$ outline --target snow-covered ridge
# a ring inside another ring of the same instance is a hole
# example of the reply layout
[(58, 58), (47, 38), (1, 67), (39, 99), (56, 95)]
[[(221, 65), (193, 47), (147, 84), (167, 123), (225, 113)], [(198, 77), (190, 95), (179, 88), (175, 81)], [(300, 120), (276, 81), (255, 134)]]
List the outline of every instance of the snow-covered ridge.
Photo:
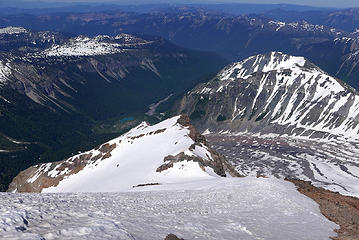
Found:
[(28, 31), (25, 28), (21, 27), (7, 27), (3, 28), (0, 28), (0, 34), (14, 34), (25, 33)]
[(44, 55), (49, 56), (87, 56), (102, 55), (118, 53), (123, 52), (120, 44), (113, 43), (101, 42), (101, 39), (97, 37), (97, 38), (82, 37), (78, 37), (69, 40), (69, 42), (63, 45), (56, 45), (44, 51)]
[(319, 33), (326, 32), (331, 34), (332, 35), (340, 36), (346, 33), (334, 28), (330, 28), (323, 25), (317, 25), (309, 23), (305, 21), (295, 22), (286, 22), (270, 20), (269, 22), (268, 20), (268, 25), (275, 28), (275, 31), (284, 31), (286, 30), (299, 31), (314, 32)]
[(231, 65), (227, 67), (218, 74), (218, 78), (223, 81), (224, 80), (234, 80), (240, 78), (248, 78), (253, 74), (257, 72), (265, 72), (282, 70), (292, 68), (299, 68), (304, 66), (306, 62), (305, 57), (299, 57), (287, 55), (280, 52), (271, 52), (269, 56), (265, 55), (258, 55), (250, 57), (240, 62)]
[(131, 44), (131, 43), (136, 44), (143, 43), (141, 44), (147, 43), (149, 42), (145, 40), (140, 38), (133, 35), (122, 33), (123, 34), (119, 34), (114, 37), (115, 40), (122, 40), (124, 43)]
[(119, 53), (126, 51), (124, 48), (127, 47), (152, 43), (128, 34), (120, 34), (115, 37), (111, 37), (106, 35), (100, 35), (92, 38), (81, 36), (74, 38), (70, 39), (67, 43), (60, 45), (55, 45), (50, 48), (45, 50), (41, 55), (50, 56), (86, 56), (103, 55)]
[(34, 166), (20, 173), (13, 181), (8, 190), (12, 191), (57, 192), (108, 192), (129, 190), (140, 184), (163, 184), (211, 179), (226, 175), (231, 171), (222, 158), (208, 147), (204, 139), (190, 126), (183, 123), (184, 116), (177, 116), (152, 126), (143, 123), (123, 135), (104, 144), (97, 148), (70, 158), (64, 161), (53, 163), (46, 163)]

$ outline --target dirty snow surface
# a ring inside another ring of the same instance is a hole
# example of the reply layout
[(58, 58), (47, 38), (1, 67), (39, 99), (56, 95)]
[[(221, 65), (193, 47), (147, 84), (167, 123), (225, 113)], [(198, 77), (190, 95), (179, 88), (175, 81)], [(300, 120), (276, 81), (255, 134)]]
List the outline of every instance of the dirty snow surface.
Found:
[(288, 182), (272, 178), (267, 179), (263, 178), (248, 177), (244, 178), (223, 178), (178, 184), (142, 187), (134, 189), (128, 192), (112, 193), (48, 193), (34, 194), (0, 193), (0, 239), (115, 239), (160, 240), (170, 233), (174, 234), (185, 239), (221, 239), (232, 240), (260, 239), (271, 240), (292, 239), (301, 240), (314, 239), (318, 240), (325, 239), (336, 235), (332, 229), (339, 227), (321, 215), (318, 206), (315, 202), (296, 191), (294, 185)]
[(258, 175), (273, 176), (280, 178), (286, 178), (299, 179), (307, 181), (311, 181), (314, 186), (324, 188), (328, 190), (359, 198), (359, 146), (358, 142), (331, 140), (322, 139), (322, 140), (294, 137), (285, 137), (272, 134), (255, 136), (243, 133), (236, 134), (209, 134), (205, 136), (211, 147), (225, 156), (228, 161), (234, 166), (239, 173), (245, 176), (254, 176)]

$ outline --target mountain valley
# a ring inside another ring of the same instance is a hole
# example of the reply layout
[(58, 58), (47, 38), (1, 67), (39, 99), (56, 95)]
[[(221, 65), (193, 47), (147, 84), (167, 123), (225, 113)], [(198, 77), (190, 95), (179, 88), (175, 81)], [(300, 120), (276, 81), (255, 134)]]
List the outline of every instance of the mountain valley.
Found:
[(262, 14), (236, 15), (220, 12), (199, 7), (174, 7), (166, 10), (156, 10), (144, 13), (117, 10), (97, 13), (73, 13), (37, 15), (4, 15), (0, 21), (0, 25), (9, 26), (9, 23), (27, 27), (42, 31), (47, 30), (65, 32), (75, 35), (83, 34), (90, 36), (101, 34), (112, 36), (124, 33), (159, 36), (180, 46), (191, 49), (214, 52), (231, 61), (240, 61), (254, 55), (274, 51), (280, 51), (288, 54), (304, 56), (330, 74), (343, 80), (355, 88), (359, 89), (359, 83), (357, 79), (359, 75), (358, 64), (358, 32), (354, 29), (343, 30), (342, 26), (349, 22), (358, 11), (357, 9), (351, 9), (352, 13), (346, 15), (345, 11), (338, 13), (337, 21), (342, 21), (337, 27), (325, 21), (320, 21), (315, 24), (302, 14), (303, 18), (284, 19), (274, 16)]
[(358, 8), (348, 9), (285, 4), (221, 3), (130, 3), (126, 4), (90, 2), (58, 3), (33, 2), (33, 8), (11, 7), (12, 1), (3, 2), (0, 12), (0, 239), (40, 239), (118, 239), (145, 240), (234, 239), (255, 240), (314, 239), (357, 240), (359, 232), (359, 53)]

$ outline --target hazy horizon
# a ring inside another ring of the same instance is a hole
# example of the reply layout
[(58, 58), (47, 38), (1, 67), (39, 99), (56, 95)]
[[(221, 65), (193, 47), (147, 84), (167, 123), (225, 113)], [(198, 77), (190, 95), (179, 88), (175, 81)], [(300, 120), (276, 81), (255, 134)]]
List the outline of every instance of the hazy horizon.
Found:
[(26, 7), (31, 7), (31, 3), (35, 3), (41, 6), (41, 4), (59, 6), (62, 4), (83, 3), (102, 3), (125, 4), (152, 4), (163, 3), (174, 4), (209, 3), (238, 3), (261, 4), (289, 4), (305, 6), (309, 6), (327, 8), (344, 8), (359, 7), (359, 0), (344, 0), (339, 2), (336, 0), (317, 0), (314, 2), (311, 0), (255, 0), (251, 1), (247, 0), (189, 0), (182, 1), (176, 0), (165, 1), (165, 0), (105, 0), (100, 1), (98, 0), (10, 0), (3, 0), (2, 3), (3, 6)]

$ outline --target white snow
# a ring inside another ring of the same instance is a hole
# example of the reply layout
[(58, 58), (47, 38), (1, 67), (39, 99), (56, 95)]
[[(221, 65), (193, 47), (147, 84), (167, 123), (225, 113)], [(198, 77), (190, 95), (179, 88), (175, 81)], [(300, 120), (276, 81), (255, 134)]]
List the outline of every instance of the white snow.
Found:
[(66, 44), (62, 45), (56, 45), (51, 48), (44, 51), (44, 54), (48, 56), (86, 56), (103, 55), (123, 52), (125, 50), (121, 49), (121, 44), (102, 42), (98, 39), (94, 38), (82, 37), (79, 37), (72, 39)]
[[(281, 178), (291, 178), (311, 181), (314, 186), (324, 188), (341, 194), (359, 198), (359, 147), (358, 142), (354, 142), (331, 139), (308, 139), (308, 137), (298, 136), (287, 136), (275, 134), (257, 134), (241, 133), (240, 132), (229, 134), (213, 134), (206, 136), (212, 148), (226, 157), (227, 161), (231, 162), (239, 173), (246, 176), (255, 176), (259, 173), (265, 176), (275, 176)], [(219, 138), (221, 142), (217, 140)]]
[[(219, 78), (223, 81), (230, 80), (232, 81), (236, 79), (241, 78), (246, 79), (256, 72), (266, 72), (287, 69), (302, 67), (305, 65), (306, 61), (304, 57), (300, 57), (287, 55), (280, 52), (271, 52), (270, 60), (268, 60), (263, 66), (262, 64), (265, 57), (264, 55), (258, 55), (250, 57), (242, 61), (237, 63), (233, 63), (233, 64), (227, 67), (218, 74)], [(250, 62), (251, 67), (249, 69), (244, 66)], [(255, 57), (255, 60), (252, 64), (251, 62)], [(234, 72), (239, 72), (236, 76)]]
[(202, 134), (203, 135), (207, 135), (211, 133), (209, 130), (210, 129), (206, 129)]
[(288, 58), (283, 59), (277, 58), (275, 55), (279, 53), (273, 52), (271, 54), (271, 59), (269, 63), (263, 67), (262, 73), (263, 72), (273, 71), (277, 70), (286, 69), (294, 67), (303, 67), (306, 62), (305, 58), (304, 57), (288, 56), (290, 55), (285, 56)]
[[(129, 50), (125, 48), (136, 46), (149, 44), (153, 43), (151, 41), (147, 41), (128, 34), (121, 34), (114, 37), (115, 38), (105, 35), (101, 35), (91, 38), (83, 36), (79, 36), (75, 38), (71, 38), (68, 42), (60, 45), (55, 45), (50, 48), (44, 51), (39, 55), (52, 56), (90, 56), (101, 55), (114, 54), (124, 52)], [(157, 71), (153, 63), (146, 60), (144, 64), (151, 69), (157, 73)]]
[(263, 239), (267, 240), (290, 239), (302, 240), (313, 239), (328, 239), (336, 234), (333, 230), (339, 227), (325, 218), (320, 212), (318, 205), (312, 200), (297, 192), (293, 184), (282, 180), (248, 177), (246, 178), (214, 178), (207, 180), (187, 183), (144, 187), (132, 189), (125, 193), (82, 193), (60, 194), (22, 194), (0, 193), (0, 236), (4, 239), (109, 239), (161, 240), (171, 232), (184, 239), (231, 240), (248, 240)]
[[(285, 22), (277, 21), (272, 21), (274, 20), (268, 22), (269, 24), (277, 26), (276, 31), (278, 31), (285, 26), (286, 26), (286, 23)], [(289, 26), (293, 26), (295, 25), (291, 25)]]
[(316, 33), (320, 32), (324, 32), (328, 33), (335, 35), (340, 35), (344, 34), (341, 31), (334, 28), (330, 28), (330, 29), (322, 25), (319, 25), (311, 24), (305, 21), (295, 22), (287, 22), (275, 21), (271, 20), (267, 22), (269, 26), (273, 26), (275, 27), (275, 31), (286, 31), (284, 30), (298, 31), (305, 32), (303, 31), (312, 32), (316, 32)]
[(11, 104), (11, 102), (2, 96), (0, 96), (0, 100), (1, 99), (6, 102), (6, 103)]
[(8, 65), (5, 63), (1, 61), (0, 62), (0, 84), (7, 82), (12, 72)]
[(21, 27), (7, 27), (3, 28), (0, 28), (0, 34), (17, 34), (27, 32), (27, 30), (25, 28)]

